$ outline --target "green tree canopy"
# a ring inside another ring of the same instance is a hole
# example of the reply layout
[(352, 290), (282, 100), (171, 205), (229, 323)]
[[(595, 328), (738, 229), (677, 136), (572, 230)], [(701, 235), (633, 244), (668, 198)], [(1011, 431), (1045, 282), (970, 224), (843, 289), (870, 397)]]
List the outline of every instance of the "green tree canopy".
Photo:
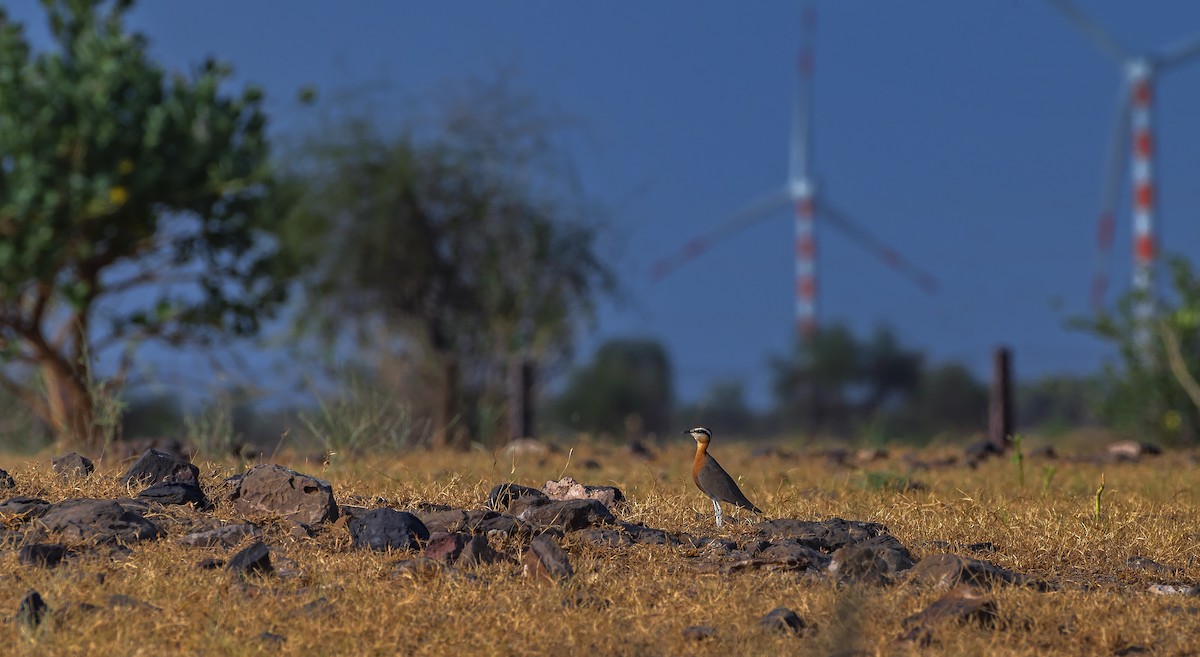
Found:
[[(124, 20), (132, 1), (43, 0), (54, 48), (35, 53), (19, 24), (11, 23), (0, 9), (0, 349), (9, 366), (0, 382), (21, 396), (62, 437), (88, 444), (96, 440), (90, 367), (93, 353), (150, 337), (174, 343), (254, 334), (262, 318), (285, 299), (286, 265), (271, 239), (292, 198), (271, 176), (261, 92), (252, 86), (234, 97), (220, 92), (230, 69), (210, 58), (189, 75), (167, 73), (148, 56), (146, 37), (125, 31)], [(39, 372), (46, 394), (38, 394), (39, 385), (21, 373)]]
[(589, 364), (577, 369), (572, 373), (565, 389), (555, 402), (555, 414), (560, 422), (575, 429), (623, 437), (629, 431), (653, 433), (662, 436), (670, 433), (671, 412), (674, 401), (672, 365), (665, 349), (656, 340), (639, 338), (621, 338), (607, 341), (599, 347)]
[[(551, 137), (553, 123), (529, 97), (511, 93), (507, 86), (473, 86), (443, 109), (432, 128), (407, 122), (397, 131), (388, 131), (378, 117), (363, 113), (342, 116), (301, 145), (293, 170), (308, 190), (291, 242), (300, 253), (320, 253), (321, 263), (305, 280), (308, 302), (301, 327), (334, 341), (338, 335), (355, 334), (358, 349), (375, 353), (400, 351), (435, 366), (444, 392), (442, 416), (435, 420), (435, 431), (442, 431), (454, 416), (469, 418), (482, 399), (503, 384), (509, 361), (518, 355), (545, 360), (567, 357), (579, 328), (591, 317), (598, 295), (612, 290), (615, 278), (598, 251), (599, 227), (579, 200), (569, 169)], [(478, 433), (478, 420), (465, 425)]]

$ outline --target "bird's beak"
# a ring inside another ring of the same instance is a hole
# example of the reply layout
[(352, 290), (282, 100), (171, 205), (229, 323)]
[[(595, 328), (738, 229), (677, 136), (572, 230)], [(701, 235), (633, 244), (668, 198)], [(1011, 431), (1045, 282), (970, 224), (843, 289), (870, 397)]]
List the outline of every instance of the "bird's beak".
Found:
[(691, 432), (687, 430), (680, 432), (684, 435), (690, 435)]

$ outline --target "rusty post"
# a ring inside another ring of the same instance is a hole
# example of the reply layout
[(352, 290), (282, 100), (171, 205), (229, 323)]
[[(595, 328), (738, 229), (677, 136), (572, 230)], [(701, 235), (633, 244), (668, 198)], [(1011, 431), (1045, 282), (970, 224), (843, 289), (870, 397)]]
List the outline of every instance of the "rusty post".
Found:
[(534, 438), (534, 364), (531, 359), (523, 357), (515, 361), (511, 369), (508, 417), (509, 424), (508, 439), (512, 440), (523, 438)]
[(989, 408), (989, 441), (1001, 451), (1006, 451), (1011, 442), (1014, 425), (1014, 415), (1011, 372), (1011, 351), (1006, 347), (998, 347), (993, 354), (993, 374), (990, 393)]

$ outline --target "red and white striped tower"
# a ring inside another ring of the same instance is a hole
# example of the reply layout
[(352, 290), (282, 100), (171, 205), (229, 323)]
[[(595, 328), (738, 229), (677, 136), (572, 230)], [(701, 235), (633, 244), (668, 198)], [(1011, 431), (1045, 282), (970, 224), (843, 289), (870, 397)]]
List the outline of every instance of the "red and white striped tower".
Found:
[(1134, 291), (1142, 296), (1137, 302), (1134, 312), (1137, 323), (1136, 342), (1143, 348), (1148, 347), (1150, 335), (1148, 323), (1154, 315), (1154, 267), (1156, 256), (1155, 217), (1155, 192), (1152, 161), (1153, 148), (1152, 111), (1153, 83), (1152, 68), (1146, 61), (1134, 60), (1128, 66), (1131, 112), (1132, 151), (1131, 155), (1133, 203), (1133, 270), (1132, 283)]
[(813, 37), (815, 33), (816, 13), (814, 6), (810, 3), (803, 7), (801, 21), (801, 40), (797, 61), (798, 82), (792, 136), (789, 182), (789, 189), (794, 211), (796, 244), (795, 263), (796, 289), (796, 317), (798, 336), (801, 342), (807, 342), (813, 335), (817, 327), (816, 310), (817, 280), (816, 273), (815, 190), (808, 171), (809, 155), (811, 148), (811, 113), (812, 99), (811, 86), (814, 63)]
[(812, 337), (816, 329), (816, 280), (815, 253), (816, 249), (814, 225), (814, 205), (810, 187), (806, 186), (803, 190), (799, 191), (794, 202), (796, 243), (796, 314), (798, 334), (801, 340), (806, 341)]

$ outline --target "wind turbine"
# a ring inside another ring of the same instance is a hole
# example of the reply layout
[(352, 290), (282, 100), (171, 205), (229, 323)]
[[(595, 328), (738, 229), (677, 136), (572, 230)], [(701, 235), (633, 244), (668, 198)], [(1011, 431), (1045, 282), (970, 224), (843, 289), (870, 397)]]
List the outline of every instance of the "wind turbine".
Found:
[(1127, 150), (1131, 150), (1133, 265), (1132, 286), (1141, 295), (1134, 310), (1137, 325), (1135, 339), (1145, 354), (1151, 335), (1148, 324), (1155, 312), (1153, 296), (1157, 255), (1156, 196), (1153, 162), (1155, 139), (1152, 106), (1156, 75), (1165, 69), (1182, 64), (1200, 54), (1200, 34), (1155, 52), (1139, 54), (1130, 52), (1106, 31), (1067, 0), (1048, 0), (1105, 53), (1122, 66), (1124, 75), (1103, 183), (1098, 231), (1098, 250), (1092, 284), (1092, 305), (1097, 311), (1104, 305), (1108, 285), (1114, 228), (1114, 216), (1119, 183)]
[(792, 122), (788, 179), (784, 186), (749, 204), (708, 232), (689, 241), (677, 252), (654, 263), (650, 272), (653, 279), (660, 279), (685, 264), (725, 238), (766, 218), (789, 203), (793, 209), (795, 229), (795, 304), (796, 326), (800, 339), (807, 342), (817, 327), (817, 259), (816, 218), (820, 218), (835, 226), (891, 267), (932, 294), (939, 285), (933, 276), (910, 263), (894, 249), (872, 235), (821, 195), (810, 171), (812, 144), (812, 105), (813, 47), (816, 13), (812, 3), (806, 3), (802, 11), (801, 40), (797, 64), (799, 82), (796, 89)]

